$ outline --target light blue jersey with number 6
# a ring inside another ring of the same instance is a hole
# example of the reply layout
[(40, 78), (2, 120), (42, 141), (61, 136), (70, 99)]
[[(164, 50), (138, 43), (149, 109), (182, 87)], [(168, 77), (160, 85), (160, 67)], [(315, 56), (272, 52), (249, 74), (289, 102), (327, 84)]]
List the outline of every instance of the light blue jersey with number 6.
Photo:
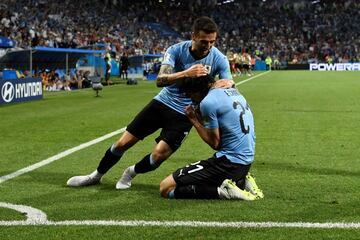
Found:
[[(175, 72), (179, 72), (187, 69), (196, 64), (200, 64), (204, 65), (207, 69), (209, 74), (214, 77), (218, 75), (220, 79), (232, 79), (228, 60), (216, 47), (212, 47), (208, 55), (203, 58), (199, 59), (195, 59), (190, 52), (192, 41), (185, 41), (174, 45), (168, 48), (164, 56), (164, 60), (162, 61), (162, 65), (168, 65), (172, 66)], [(174, 84), (163, 88), (157, 96), (155, 96), (155, 99), (163, 103), (169, 107), (182, 114), (185, 114), (184, 110), (186, 106), (191, 104), (192, 102), (184, 93), (180, 92), (176, 85)]]

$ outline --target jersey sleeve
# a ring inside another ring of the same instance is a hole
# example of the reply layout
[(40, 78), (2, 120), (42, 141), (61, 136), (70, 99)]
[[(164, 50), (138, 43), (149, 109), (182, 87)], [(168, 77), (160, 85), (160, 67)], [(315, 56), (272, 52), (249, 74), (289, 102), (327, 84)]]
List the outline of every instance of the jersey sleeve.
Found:
[(218, 64), (219, 70), (219, 79), (227, 79), (231, 80), (233, 79), (232, 76), (230, 69), (230, 67), (228, 59), (227, 60), (226, 56), (221, 56), (219, 59), (219, 66)]
[(200, 109), (204, 127), (208, 129), (215, 129), (219, 127), (218, 122), (216, 108), (216, 103), (206, 100), (208, 101), (202, 101), (200, 105)]
[(176, 56), (178, 51), (176, 46), (173, 46), (169, 47), (165, 53), (163, 58), (162, 65), (169, 65), (173, 67), (175, 66), (175, 62)]

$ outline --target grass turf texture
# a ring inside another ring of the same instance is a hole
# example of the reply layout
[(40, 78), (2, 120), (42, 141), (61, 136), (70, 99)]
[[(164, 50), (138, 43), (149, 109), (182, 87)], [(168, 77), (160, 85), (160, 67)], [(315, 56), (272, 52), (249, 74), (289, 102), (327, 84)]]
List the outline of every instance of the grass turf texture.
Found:
[[(252, 170), (265, 194), (264, 200), (250, 202), (189, 200), (167, 200), (159, 197), (159, 182), (177, 168), (189, 163), (209, 157), (213, 152), (197, 135), (194, 129), (181, 148), (156, 171), (135, 177), (132, 189), (121, 191), (115, 190), (115, 184), (124, 169), (139, 160), (153, 148), (156, 133), (138, 144), (124, 155), (120, 162), (104, 177), (101, 185), (71, 190), (65, 186), (67, 179), (74, 175), (87, 174), (95, 169), (104, 152), (118, 137), (114, 137), (72, 154), (56, 162), (0, 184), (0, 201), (31, 206), (45, 212), (51, 221), (74, 220), (124, 220), (217, 221), (338, 222), (360, 222), (359, 204), (360, 200), (359, 186), (360, 164), (358, 160), (360, 137), (358, 133), (360, 114), (360, 74), (356, 72), (274, 71), (237, 87), (247, 99), (254, 114), (257, 139), (256, 155)], [(123, 127), (132, 119), (159, 90), (153, 82), (141, 81), (137, 86), (119, 85), (105, 87), (97, 99), (92, 89), (69, 92), (45, 93), (44, 100), (11, 105), (0, 106), (0, 176), (8, 174), (78, 145)], [(271, 239), (305, 239), (340, 238), (356, 239), (360, 230), (318, 229), (252, 229), (161, 227), (77, 226), (18, 226), (14, 227), (0, 227), (0, 239), (38, 239), (46, 237), (88, 239), (93, 236), (112, 238), (124, 237), (136, 239), (140, 236), (167, 239), (173, 235), (182, 238), (209, 239), (213, 238), (238, 239), (242, 236), (252, 239), (266, 238)], [(0, 220), (24, 220), (21, 214), (12, 210), (0, 208)], [(236, 82), (243, 81), (243, 77), (237, 78)]]

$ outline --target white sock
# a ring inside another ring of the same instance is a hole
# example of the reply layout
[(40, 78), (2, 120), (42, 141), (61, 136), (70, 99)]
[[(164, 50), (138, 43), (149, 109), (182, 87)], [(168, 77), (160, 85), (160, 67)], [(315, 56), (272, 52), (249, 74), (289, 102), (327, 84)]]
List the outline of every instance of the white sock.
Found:
[(96, 169), (95, 171), (90, 174), (89, 176), (92, 178), (97, 179), (101, 179), (101, 178), (104, 174), (99, 173)]
[(135, 171), (135, 165), (133, 165), (129, 167), (129, 170), (131, 177), (135, 177), (137, 173)]

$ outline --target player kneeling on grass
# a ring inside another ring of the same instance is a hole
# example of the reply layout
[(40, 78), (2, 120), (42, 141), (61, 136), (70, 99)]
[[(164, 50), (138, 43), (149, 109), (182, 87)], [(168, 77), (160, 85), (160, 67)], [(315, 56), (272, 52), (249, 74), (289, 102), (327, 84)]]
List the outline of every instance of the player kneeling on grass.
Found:
[(217, 152), (213, 156), (206, 160), (199, 161), (180, 168), (163, 180), (160, 184), (160, 189), (161, 195), (165, 198), (169, 198), (184, 199), (188, 198), (203, 199), (229, 199), (252, 200), (265, 197), (258, 187), (254, 179), (249, 172), (250, 167), (254, 159), (255, 145), (255, 135), (253, 115), (245, 98), (234, 88), (212, 88), (214, 80), (211, 76), (205, 76), (194, 79), (189, 78), (179, 83), (179, 88), (199, 106), (200, 114), (196, 113), (194, 107), (190, 105), (186, 107), (185, 111), (188, 118), (195, 128), (202, 139)]

